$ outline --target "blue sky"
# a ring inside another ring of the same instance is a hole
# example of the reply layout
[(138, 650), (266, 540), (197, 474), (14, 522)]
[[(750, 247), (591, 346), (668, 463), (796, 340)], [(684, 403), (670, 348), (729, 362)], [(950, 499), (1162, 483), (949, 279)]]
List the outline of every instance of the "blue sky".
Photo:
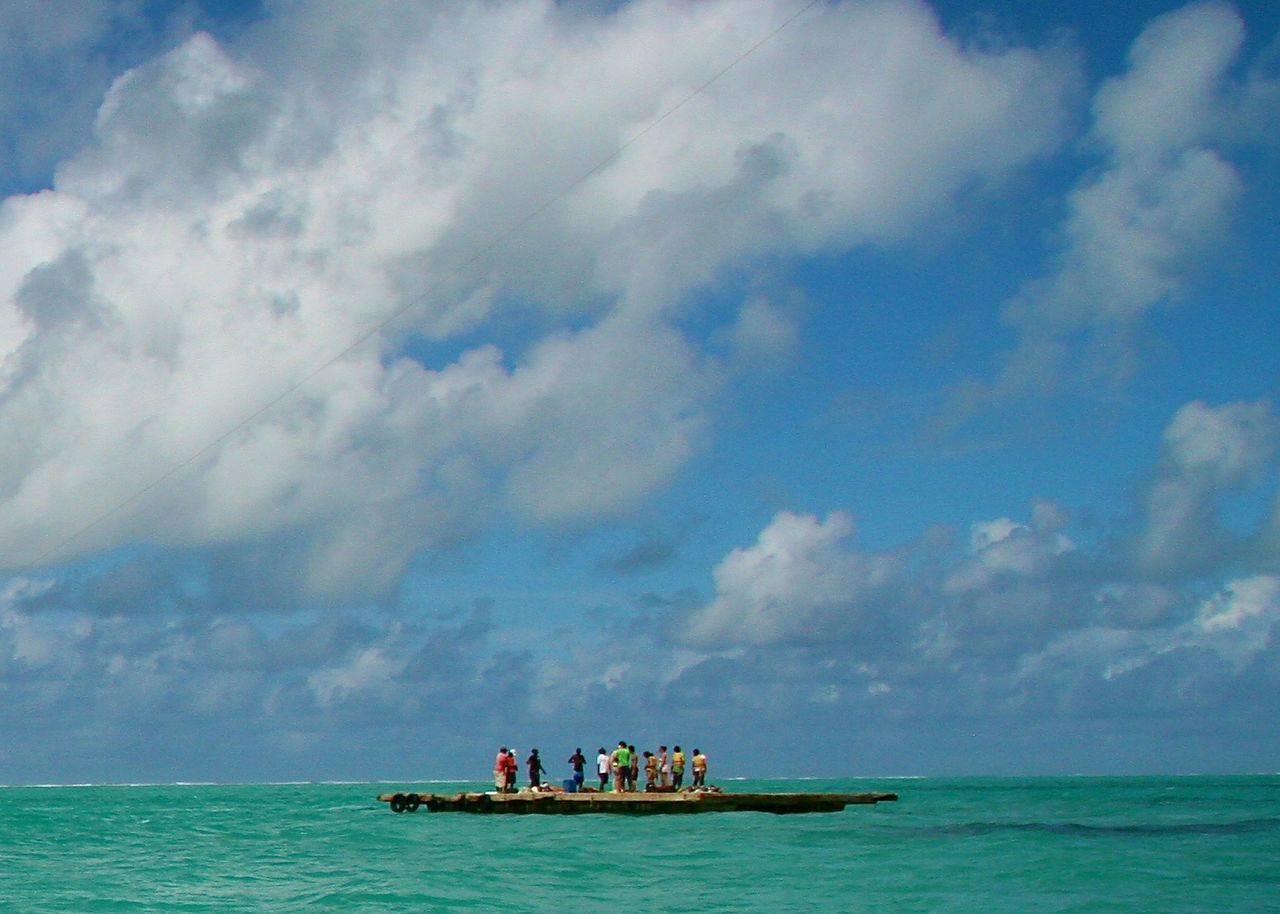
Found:
[(52, 18), (38, 2), (4, 6), (0, 172), (0, 783), (482, 777), (498, 743), (562, 754), (627, 740), (703, 747), (720, 775), (867, 775), (1277, 771), (1274, 701), (1280, 686), (1280, 417), (1277, 413), (1280, 11), (1265, 3), (546, 3), (182, 3), (76, 0)]

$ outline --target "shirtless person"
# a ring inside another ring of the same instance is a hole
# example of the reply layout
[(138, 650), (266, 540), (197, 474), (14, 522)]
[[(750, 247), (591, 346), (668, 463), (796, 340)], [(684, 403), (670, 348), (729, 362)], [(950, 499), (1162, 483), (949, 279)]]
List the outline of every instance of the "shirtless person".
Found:
[(574, 754), (569, 757), (568, 762), (571, 766), (573, 771), (573, 780), (575, 787), (575, 791), (581, 791), (584, 780), (584, 772), (586, 759), (582, 752), (581, 746), (575, 749)]

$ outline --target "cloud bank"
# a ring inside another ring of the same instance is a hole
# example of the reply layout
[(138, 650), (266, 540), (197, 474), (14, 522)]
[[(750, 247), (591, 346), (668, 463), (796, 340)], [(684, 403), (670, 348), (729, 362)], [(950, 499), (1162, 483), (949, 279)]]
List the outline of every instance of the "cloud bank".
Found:
[[(930, 535), (890, 552), (860, 551), (847, 513), (820, 518), (781, 511), (751, 544), (731, 550), (713, 570), (714, 595), (704, 602), (660, 608), (647, 623), (544, 630), (531, 619), (511, 642), (486, 604), (445, 619), (360, 621), (346, 612), (290, 621), (269, 633), (249, 620), (180, 596), (181, 582), (145, 580), (146, 600), (108, 602), (101, 582), (85, 592), (46, 580), (13, 578), (2, 597), (0, 648), (12, 727), (31, 714), (125, 751), (135, 714), (167, 721), (172, 738), (198, 747), (227, 738), (226, 747), (208, 746), (212, 766), (243, 739), (275, 748), (282, 764), (303, 757), (340, 772), (352, 745), (392, 768), (425, 749), (418, 728), (388, 734), (385, 721), (431, 718), (430, 738), (454, 746), (461, 734), (494, 738), (532, 726), (571, 741), (575, 727), (636, 727), (656, 717), (683, 730), (759, 724), (762, 735), (782, 720), (827, 721), (819, 737), (838, 747), (859, 736), (840, 730), (856, 721), (886, 732), (941, 715), (958, 728), (997, 729), (1019, 720), (1086, 726), (1117, 738), (1142, 736), (1142, 720), (1156, 718), (1173, 733), (1208, 716), (1261, 721), (1277, 670), (1273, 633), (1280, 618), (1280, 554), (1259, 548), (1280, 517), (1268, 515), (1180, 582), (1152, 571), (1150, 542), (1214, 535), (1197, 512), (1136, 514), (1129, 555), (1119, 560), (1110, 540), (1080, 545), (1065, 533), (1071, 522), (1062, 505), (1040, 500), (1025, 517), (974, 521), (967, 538)], [(1195, 426), (1194, 466), (1222, 490), (1242, 484), (1241, 417), (1273, 428), (1278, 419), (1267, 403), (1192, 404), (1171, 419), (1157, 470), (1138, 503), (1167, 500), (1167, 467), (1187, 457), (1187, 423)], [(122, 604), (164, 617), (164, 625), (121, 611)], [(345, 733), (341, 753), (325, 742), (335, 726)], [(128, 574), (119, 574), (114, 592), (128, 594)], [(755, 748), (749, 727), (734, 742)], [(799, 746), (814, 748), (813, 734), (794, 737)], [(549, 654), (549, 642), (570, 647)]]

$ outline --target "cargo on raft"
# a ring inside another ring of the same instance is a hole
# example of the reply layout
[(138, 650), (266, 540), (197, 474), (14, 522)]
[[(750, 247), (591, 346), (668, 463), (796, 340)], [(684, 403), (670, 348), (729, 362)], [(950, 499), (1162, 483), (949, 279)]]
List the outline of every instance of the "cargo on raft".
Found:
[(380, 794), (376, 799), (389, 804), (392, 812), (415, 812), (421, 807), (433, 812), (460, 812), (478, 814), (574, 814), (597, 813), (628, 814), (681, 814), (715, 812), (764, 812), (776, 814), (791, 814), (842, 811), (847, 805), (866, 805), (898, 800), (896, 793), (736, 793), (710, 789), (678, 792), (580, 792), (524, 790), (512, 793), (476, 792), (441, 794), (402, 792)]

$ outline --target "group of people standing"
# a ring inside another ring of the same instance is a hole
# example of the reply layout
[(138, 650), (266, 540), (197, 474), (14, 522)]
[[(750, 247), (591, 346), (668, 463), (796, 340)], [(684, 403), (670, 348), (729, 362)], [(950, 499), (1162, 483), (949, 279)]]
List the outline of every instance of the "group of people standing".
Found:
[[(606, 791), (611, 781), (615, 792), (636, 791), (640, 774), (645, 773), (645, 791), (674, 791), (682, 789), (686, 767), (686, 757), (680, 745), (675, 745), (669, 754), (666, 745), (660, 745), (657, 754), (647, 750), (638, 754), (634, 745), (619, 740), (618, 747), (610, 752), (603, 747), (599, 748), (596, 761), (596, 773), (599, 779), (599, 791)], [(500, 792), (515, 792), (519, 769), (516, 751), (502, 745), (496, 757), (493, 770), (495, 789)], [(533, 789), (542, 785), (542, 777), (546, 772), (537, 748), (533, 748), (525, 762), (529, 786)], [(579, 746), (567, 761), (572, 769), (575, 789), (581, 791), (584, 787), (587, 759)], [(707, 772), (707, 757), (695, 747), (690, 762), (692, 773), (692, 787), (704, 786)]]
[[(493, 771), (495, 789), (499, 792), (514, 792), (517, 788), (519, 765), (516, 751), (502, 745), (496, 757)], [(534, 747), (525, 762), (529, 777), (530, 786), (541, 785), (541, 775), (546, 773), (541, 760), (538, 749)]]
[[(605, 791), (612, 780), (615, 792), (637, 791), (641, 771), (645, 777), (645, 791), (681, 790), (686, 768), (686, 756), (680, 745), (675, 745), (669, 755), (667, 745), (660, 745), (657, 754), (647, 750), (639, 754), (634, 745), (620, 740), (617, 747), (611, 753), (603, 747), (599, 747), (596, 762), (596, 772), (599, 779), (599, 791)], [(707, 757), (696, 747), (691, 760), (693, 787), (706, 785)], [(574, 767), (574, 776), (581, 790), (582, 773), (579, 766), (586, 764), (579, 748), (569, 760)]]

